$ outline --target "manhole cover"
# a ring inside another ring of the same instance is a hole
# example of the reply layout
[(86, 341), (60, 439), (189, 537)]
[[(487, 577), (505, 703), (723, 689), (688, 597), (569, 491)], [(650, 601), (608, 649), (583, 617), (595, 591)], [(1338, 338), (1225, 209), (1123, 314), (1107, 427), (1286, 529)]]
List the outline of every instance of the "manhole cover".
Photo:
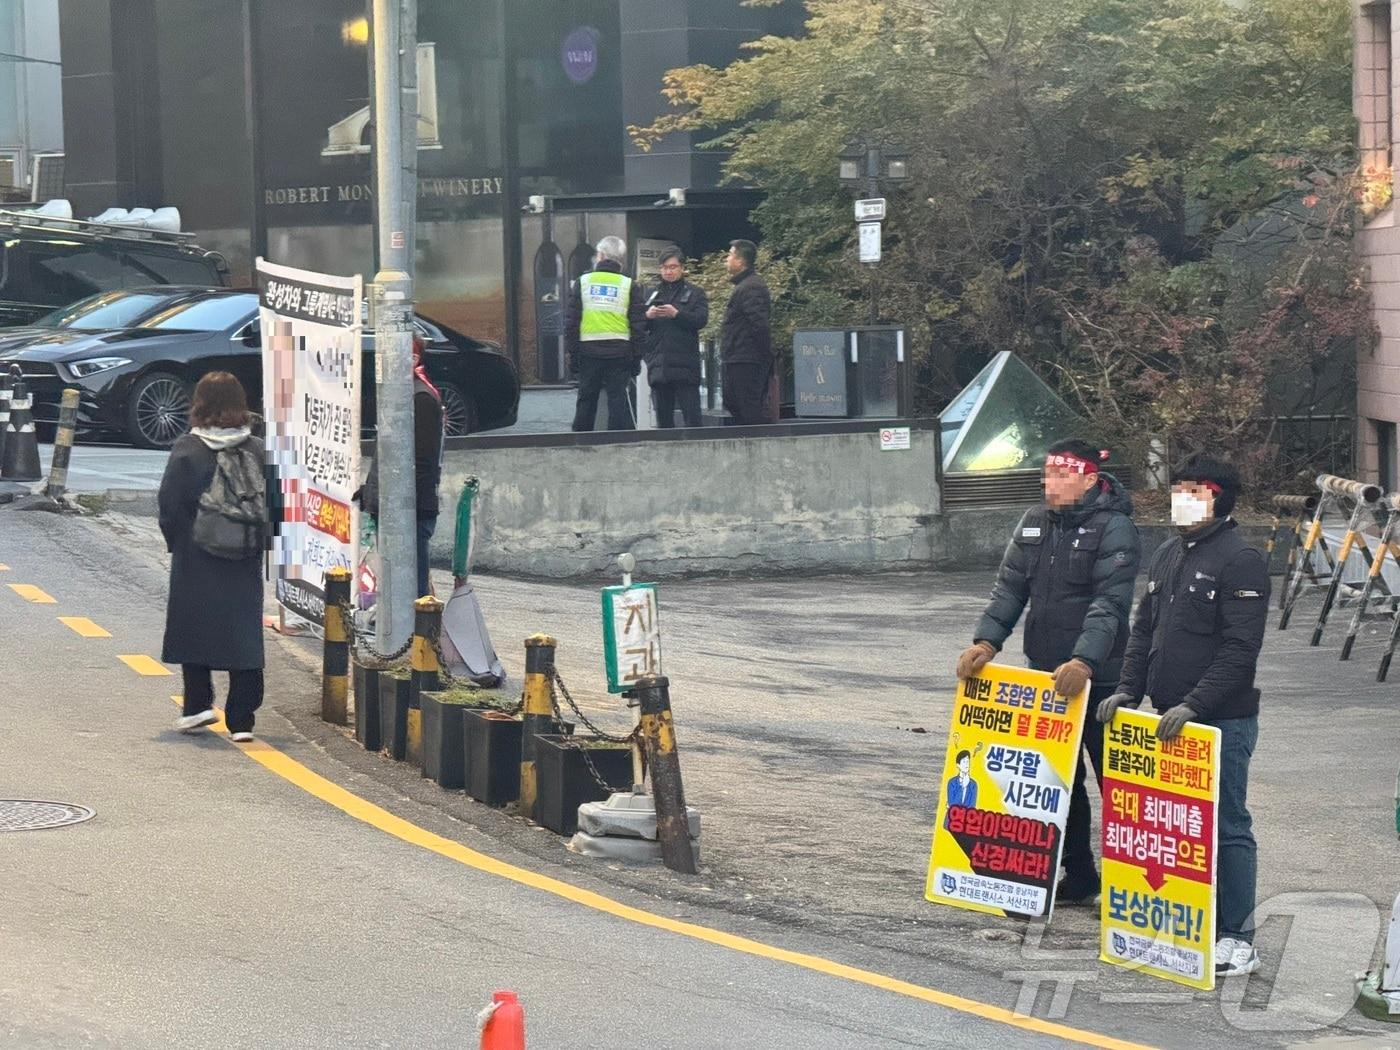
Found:
[(90, 819), (95, 815), (93, 810), (80, 805), (59, 802), (24, 800), (0, 800), (0, 832), (47, 829), (82, 823)]

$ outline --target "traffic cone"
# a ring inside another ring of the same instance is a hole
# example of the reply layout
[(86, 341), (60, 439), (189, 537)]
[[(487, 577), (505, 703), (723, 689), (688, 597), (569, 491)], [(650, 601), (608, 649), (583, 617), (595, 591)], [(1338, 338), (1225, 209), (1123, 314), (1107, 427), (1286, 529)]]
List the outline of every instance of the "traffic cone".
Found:
[(36, 433), (32, 415), (32, 398), (23, 382), (19, 381), (14, 385), (10, 407), (10, 417), (2, 454), (0, 454), (0, 479), (11, 481), (37, 481), (43, 479)]
[(486, 1019), (481, 1028), (480, 1050), (525, 1050), (524, 1012), (514, 992), (498, 991), (494, 994), (492, 1004), (482, 1012)]

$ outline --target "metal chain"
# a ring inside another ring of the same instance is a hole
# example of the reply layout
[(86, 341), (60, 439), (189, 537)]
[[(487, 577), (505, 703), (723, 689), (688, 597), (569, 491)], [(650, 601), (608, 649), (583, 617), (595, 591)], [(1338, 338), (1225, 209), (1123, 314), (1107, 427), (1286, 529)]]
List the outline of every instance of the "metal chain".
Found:
[(602, 730), (585, 715), (571, 696), (564, 681), (556, 669), (550, 680), (551, 702), (556, 715), (562, 717), (555, 686), (562, 692), (569, 707), (581, 723), (596, 736), (608, 742), (629, 744), (639, 736), (639, 729), (635, 728), (625, 736), (612, 735)]
[[(626, 736), (616, 736), (602, 731), (583, 713), (573, 699), (556, 668), (550, 678), (550, 700), (555, 715), (562, 723), (563, 715), (558, 702), (558, 692), (562, 692), (568, 705), (581, 723), (599, 738), (611, 742), (632, 745), (640, 740), (640, 727), (636, 727)], [(563, 745), (579, 752), (592, 777), (603, 792), (609, 795), (616, 790), (615, 786), (607, 782), (595, 765), (589, 753), (589, 749), (569, 735), (561, 735)]]
[(343, 601), (338, 604), (356, 663), (371, 670), (389, 670), (401, 662), (412, 646), (413, 636), (411, 635), (401, 648), (391, 654), (380, 654), (361, 634), (357, 628), (349, 601)]

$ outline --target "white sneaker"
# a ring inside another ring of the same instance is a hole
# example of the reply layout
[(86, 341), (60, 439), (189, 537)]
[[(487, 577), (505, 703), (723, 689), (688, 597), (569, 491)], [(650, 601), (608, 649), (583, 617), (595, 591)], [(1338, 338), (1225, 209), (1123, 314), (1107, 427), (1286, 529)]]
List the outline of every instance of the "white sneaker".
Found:
[(248, 743), (254, 740), (253, 732), (248, 731), (244, 731), (231, 734), (230, 738), (233, 742), (240, 743)]
[(1215, 973), (1217, 977), (1230, 977), (1250, 974), (1258, 970), (1261, 962), (1252, 944), (1238, 939), (1225, 937), (1216, 942), (1214, 953), (1215, 965)]
[(177, 719), (176, 727), (179, 732), (188, 734), (216, 722), (218, 717), (214, 710), (208, 709), (202, 712)]

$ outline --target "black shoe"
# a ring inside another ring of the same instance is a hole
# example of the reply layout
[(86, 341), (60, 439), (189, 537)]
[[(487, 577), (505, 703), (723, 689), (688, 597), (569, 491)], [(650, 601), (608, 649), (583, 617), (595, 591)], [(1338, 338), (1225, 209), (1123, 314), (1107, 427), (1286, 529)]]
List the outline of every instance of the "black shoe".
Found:
[(1056, 901), (1063, 905), (1083, 905), (1090, 904), (1099, 896), (1101, 885), (1097, 871), (1085, 874), (1067, 873), (1059, 882), (1056, 893)]

